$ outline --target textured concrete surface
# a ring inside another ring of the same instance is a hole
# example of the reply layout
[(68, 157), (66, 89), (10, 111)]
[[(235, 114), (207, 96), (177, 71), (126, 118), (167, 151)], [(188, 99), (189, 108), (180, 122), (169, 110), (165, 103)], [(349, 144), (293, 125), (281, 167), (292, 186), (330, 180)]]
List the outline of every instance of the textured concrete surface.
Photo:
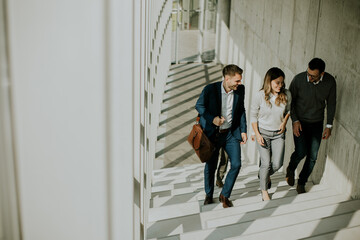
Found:
[[(230, 21), (230, 37), (228, 43), (223, 42), (220, 51), (225, 56), (223, 44), (227, 44), (228, 58), (224, 64), (231, 63), (237, 64), (244, 69), (244, 83), (246, 87), (246, 108), (250, 107), (252, 94), (260, 88), (264, 74), (270, 67), (277, 66), (284, 70), (286, 77), (285, 82), (288, 87), (294, 75), (302, 71), (306, 70), (308, 62), (314, 57), (320, 57), (326, 61), (326, 71), (335, 76), (337, 83), (337, 109), (331, 139), (322, 142), (316, 166), (311, 178), (316, 182), (324, 181), (339, 190), (356, 198), (360, 198), (360, 180), (359, 176), (360, 166), (359, 160), (360, 146), (360, 121), (359, 117), (360, 107), (359, 101), (360, 97), (360, 47), (359, 43), (360, 37), (360, 2), (356, 0), (347, 0), (341, 1), (331, 0), (327, 1), (313, 0), (296, 1), (284, 0), (258, 0), (252, 1), (236, 0), (231, 2)], [(284, 166), (287, 166), (293, 146), (291, 122), (289, 120), (286, 147), (286, 153)], [(247, 144), (245, 150), (249, 159), (256, 159), (256, 150), (253, 145)]]

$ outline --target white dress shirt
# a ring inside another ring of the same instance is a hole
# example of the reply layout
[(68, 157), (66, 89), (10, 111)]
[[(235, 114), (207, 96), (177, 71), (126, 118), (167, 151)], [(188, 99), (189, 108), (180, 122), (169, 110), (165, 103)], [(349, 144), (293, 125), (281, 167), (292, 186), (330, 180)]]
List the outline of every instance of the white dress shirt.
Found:
[(224, 80), (222, 83), (221, 91), (222, 103), (221, 110), (221, 114), (225, 119), (224, 123), (220, 126), (220, 129), (227, 129), (231, 127), (232, 121), (232, 113), (234, 94), (233, 90), (232, 90), (227, 93), (226, 92), (224, 88)]

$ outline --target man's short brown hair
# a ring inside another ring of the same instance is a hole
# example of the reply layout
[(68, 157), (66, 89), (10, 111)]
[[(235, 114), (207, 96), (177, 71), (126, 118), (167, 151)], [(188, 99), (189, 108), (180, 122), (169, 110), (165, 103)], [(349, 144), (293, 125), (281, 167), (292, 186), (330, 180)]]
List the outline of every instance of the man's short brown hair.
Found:
[(223, 69), (222, 74), (223, 72), (223, 77), (225, 77), (225, 75), (233, 76), (237, 73), (241, 75), (243, 72), (243, 70), (241, 68), (234, 64), (230, 64), (226, 66)]

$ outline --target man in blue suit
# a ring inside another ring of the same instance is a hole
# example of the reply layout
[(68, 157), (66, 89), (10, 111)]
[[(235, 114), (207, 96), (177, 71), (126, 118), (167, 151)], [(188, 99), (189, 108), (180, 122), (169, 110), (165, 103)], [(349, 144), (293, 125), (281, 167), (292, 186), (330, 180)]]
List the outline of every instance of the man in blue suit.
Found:
[(241, 156), (240, 143), (245, 144), (247, 140), (247, 133), (246, 117), (244, 103), (245, 88), (241, 83), (243, 70), (235, 65), (231, 64), (224, 67), (223, 72), (223, 81), (210, 84), (204, 88), (196, 104), (196, 109), (200, 115), (200, 123), (205, 133), (216, 147), (216, 149), (211, 159), (206, 162), (204, 172), (204, 182), (206, 195), (204, 205), (213, 203), (214, 181), (214, 177), (217, 166), (219, 150), (222, 146), (230, 157), (231, 168), (226, 177), (219, 199), (222, 203), (224, 208), (232, 207), (233, 205), (229, 198), (241, 167)]

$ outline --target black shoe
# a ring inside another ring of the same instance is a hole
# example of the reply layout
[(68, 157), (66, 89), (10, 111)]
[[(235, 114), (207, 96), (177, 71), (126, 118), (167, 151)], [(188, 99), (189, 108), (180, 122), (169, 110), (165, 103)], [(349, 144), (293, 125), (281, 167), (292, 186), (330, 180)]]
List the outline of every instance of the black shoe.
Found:
[(270, 180), (267, 185), (268, 189), (270, 189), (272, 185), (272, 184), (271, 180)]
[(214, 203), (213, 198), (208, 196), (207, 195), (204, 201), (204, 205), (206, 205)]
[(305, 186), (306, 185), (300, 185), (298, 184), (296, 189), (298, 193), (299, 194), (306, 193)]
[(294, 186), (295, 178), (294, 180), (294, 175), (295, 175), (294, 171), (290, 170), (288, 166), (286, 176), (286, 180), (289, 186)]
[(216, 180), (216, 186), (220, 188), (222, 188), (224, 185), (222, 181), (223, 180)]

